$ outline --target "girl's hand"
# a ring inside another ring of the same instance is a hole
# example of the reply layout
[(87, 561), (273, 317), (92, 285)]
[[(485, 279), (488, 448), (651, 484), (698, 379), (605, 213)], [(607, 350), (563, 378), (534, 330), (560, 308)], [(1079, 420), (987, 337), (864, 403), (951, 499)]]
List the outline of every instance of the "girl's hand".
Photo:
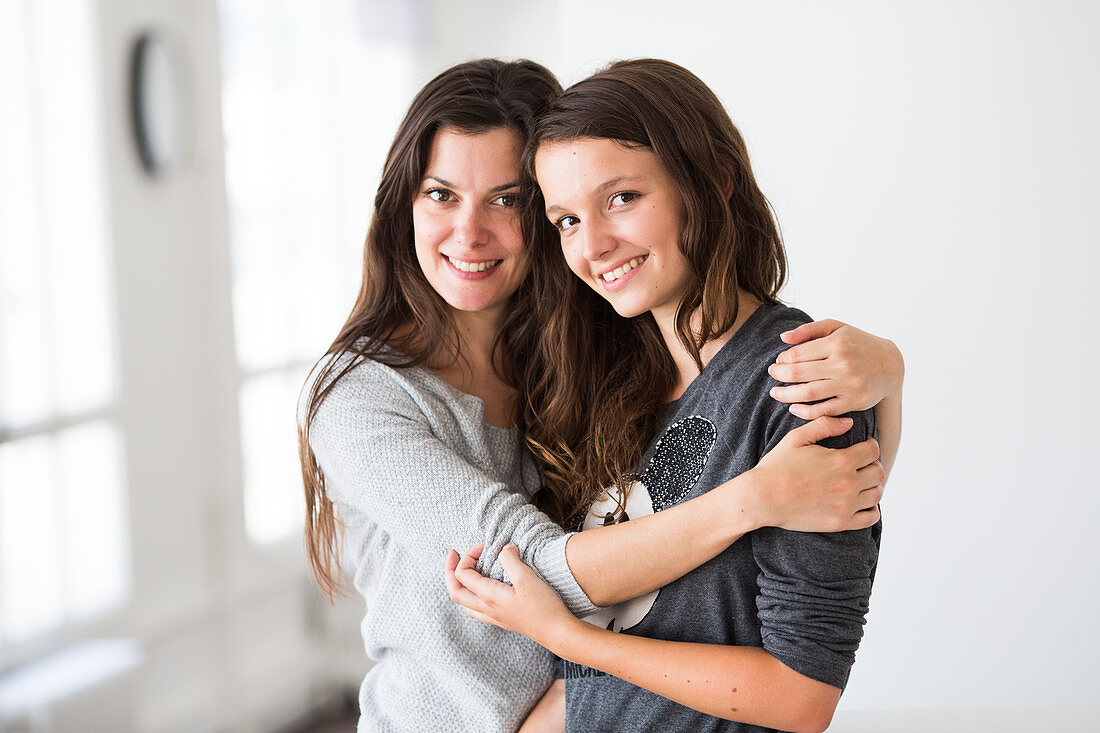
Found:
[(578, 621), (568, 610), (555, 592), (520, 560), (517, 547), (513, 544), (506, 545), (498, 556), (501, 565), (512, 581), (510, 585), (482, 576), (476, 569), (476, 563), (484, 548), (482, 544), (471, 548), (461, 559), (455, 550), (448, 551), (445, 567), (445, 580), (451, 600), (465, 608), (469, 616), (479, 621), (519, 633), (550, 649), (551, 640), (564, 626)]
[(836, 416), (873, 407), (886, 398), (900, 396), (904, 374), (904, 362), (899, 349), (890, 341), (834, 320), (825, 320), (806, 324), (780, 335), (783, 341), (796, 346), (779, 354), (777, 362), (768, 368), (768, 373), (775, 379), (790, 385), (773, 387), (771, 396), (781, 402), (790, 404), (789, 412), (803, 419), (812, 420), (822, 416)]
[(879, 445), (873, 438), (843, 449), (829, 449), (816, 444), (820, 441), (844, 433), (853, 425), (851, 418), (822, 417), (791, 431), (748, 473), (753, 474), (752, 488), (742, 499), (758, 526), (774, 526), (796, 531), (831, 532), (866, 528), (876, 523), (880, 517), (878, 504), (882, 497), (886, 475), (879, 460)]

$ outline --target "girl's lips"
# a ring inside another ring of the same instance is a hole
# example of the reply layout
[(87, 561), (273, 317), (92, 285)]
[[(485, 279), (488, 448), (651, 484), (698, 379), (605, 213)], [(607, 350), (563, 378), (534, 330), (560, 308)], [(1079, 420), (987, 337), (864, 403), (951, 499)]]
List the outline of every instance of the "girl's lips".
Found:
[(644, 266), (648, 261), (648, 256), (638, 264), (618, 278), (609, 282), (598, 276), (596, 278), (605, 292), (614, 292), (626, 286), (632, 279), (640, 268)]

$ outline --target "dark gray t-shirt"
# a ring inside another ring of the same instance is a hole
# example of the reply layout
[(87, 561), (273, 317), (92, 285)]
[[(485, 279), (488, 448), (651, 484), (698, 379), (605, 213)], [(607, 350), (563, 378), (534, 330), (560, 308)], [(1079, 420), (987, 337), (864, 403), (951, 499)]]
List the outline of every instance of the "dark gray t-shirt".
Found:
[[(806, 676), (843, 689), (860, 641), (877, 561), (881, 522), (868, 530), (816, 535), (764, 527), (745, 536), (715, 558), (658, 591), (601, 611), (587, 620), (605, 628), (651, 638), (714, 644), (763, 647), (787, 666)], [(644, 458), (644, 471), (630, 491), (626, 513), (631, 519), (687, 501), (750, 469), (790, 430), (806, 423), (768, 395), (776, 383), (765, 371), (785, 347), (778, 334), (811, 320), (804, 312), (783, 306), (760, 306), (677, 401), (668, 404)], [(637, 731), (761, 731), (768, 730), (706, 715), (594, 669), (566, 662), (567, 730), (573, 733)], [(852, 430), (822, 445), (845, 448), (874, 434), (874, 411), (855, 413)], [(611, 504), (600, 502), (593, 506), (584, 526), (596, 526)]]

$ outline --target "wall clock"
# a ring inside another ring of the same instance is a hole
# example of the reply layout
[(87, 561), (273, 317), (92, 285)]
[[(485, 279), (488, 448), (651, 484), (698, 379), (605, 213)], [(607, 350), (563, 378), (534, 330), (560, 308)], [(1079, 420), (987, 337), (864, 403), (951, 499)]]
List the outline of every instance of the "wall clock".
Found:
[(143, 169), (150, 175), (158, 178), (166, 176), (177, 168), (186, 151), (188, 136), (181, 58), (175, 45), (163, 35), (154, 31), (145, 31), (134, 41), (130, 69), (130, 105), (134, 136)]

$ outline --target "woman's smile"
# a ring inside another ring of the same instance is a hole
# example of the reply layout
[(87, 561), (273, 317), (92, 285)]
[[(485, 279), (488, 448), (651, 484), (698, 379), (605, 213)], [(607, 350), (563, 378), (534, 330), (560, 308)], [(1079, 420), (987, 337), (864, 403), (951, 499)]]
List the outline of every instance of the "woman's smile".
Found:
[(464, 260), (447, 255), (441, 255), (451, 267), (454, 275), (464, 279), (475, 280), (485, 279), (496, 273), (497, 267), (504, 259), (481, 260), (477, 261)]
[(508, 300), (520, 285), (527, 268), (519, 219), (516, 207), (522, 137), (513, 130), (502, 126), (479, 133), (466, 133), (444, 126), (434, 136), (419, 193), (412, 207), (416, 256), (428, 283), (454, 311), (491, 313), (502, 319)]

